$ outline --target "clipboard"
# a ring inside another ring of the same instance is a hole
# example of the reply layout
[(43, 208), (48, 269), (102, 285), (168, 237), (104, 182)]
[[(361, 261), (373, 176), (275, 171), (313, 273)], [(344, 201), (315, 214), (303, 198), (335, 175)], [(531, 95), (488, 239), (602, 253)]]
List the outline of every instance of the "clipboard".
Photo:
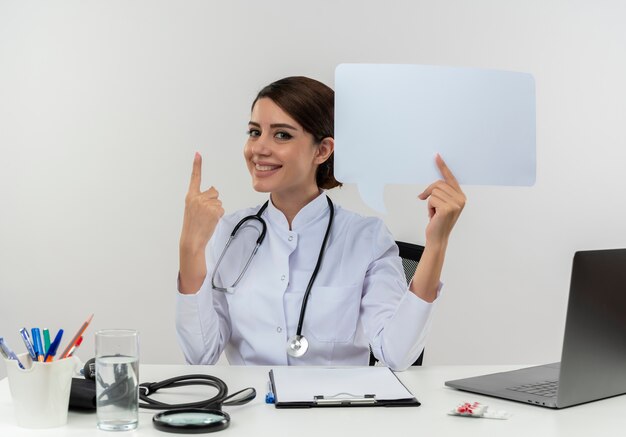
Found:
[(321, 367), (288, 366), (270, 370), (269, 375), (270, 382), (275, 398), (275, 408), (351, 407), (388, 407), (411, 406), (415, 407), (421, 404), (388, 367), (367, 367), (345, 368)]

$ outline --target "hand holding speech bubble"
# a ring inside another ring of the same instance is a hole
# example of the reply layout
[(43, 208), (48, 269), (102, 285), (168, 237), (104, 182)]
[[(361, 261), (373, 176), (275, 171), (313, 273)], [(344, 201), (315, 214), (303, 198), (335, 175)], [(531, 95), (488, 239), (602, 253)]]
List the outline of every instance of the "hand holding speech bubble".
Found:
[(536, 179), (535, 112), (535, 86), (532, 74), (479, 69), (416, 65), (362, 64), (340, 64), (335, 73), (335, 176), (341, 182), (358, 184), (360, 194), (367, 206), (384, 213), (383, 193), (385, 184), (428, 184), (441, 177), (434, 163), (434, 157), (438, 152), (453, 170), (460, 184), (489, 185), (532, 186)]

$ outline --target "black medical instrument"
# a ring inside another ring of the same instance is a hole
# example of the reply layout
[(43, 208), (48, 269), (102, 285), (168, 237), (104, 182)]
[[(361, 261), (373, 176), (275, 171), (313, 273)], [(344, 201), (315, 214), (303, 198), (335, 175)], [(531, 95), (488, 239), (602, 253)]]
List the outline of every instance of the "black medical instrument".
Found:
[[(179, 410), (192, 408), (197, 409), (221, 410), (222, 406), (233, 406), (244, 405), (256, 397), (256, 390), (250, 387), (239, 391), (228, 396), (228, 388), (225, 382), (219, 378), (211, 375), (201, 374), (192, 374), (174, 377), (158, 382), (139, 384), (139, 398), (146, 403), (139, 403), (139, 407), (158, 410), (171, 409)], [(161, 389), (177, 388), (191, 385), (206, 385), (217, 389), (218, 393), (211, 398), (199, 401), (180, 404), (169, 404), (152, 399), (149, 396)]]
[[(224, 292), (230, 293), (234, 293), (235, 288), (247, 270), (254, 256), (257, 252), (266, 235), (267, 226), (264, 220), (261, 216), (269, 203), (268, 199), (262, 206), (256, 214), (244, 217), (234, 228), (214, 268), (211, 280), (213, 289)], [(237, 232), (243, 224), (252, 220), (256, 220), (262, 224), (262, 230), (257, 240), (256, 245), (246, 263), (242, 271), (231, 287), (217, 287), (214, 282), (215, 276), (219, 266), (232, 241), (236, 236)], [(287, 352), (291, 357), (300, 357), (304, 355), (308, 349), (308, 341), (302, 334), (303, 321), (311, 289), (320, 268), (326, 245), (328, 240), (334, 217), (334, 206), (330, 198), (326, 196), (330, 212), (328, 224), (320, 250), (315, 268), (311, 276), (304, 295), (299, 318), (296, 334), (288, 339)]]
[[(230, 417), (227, 413), (222, 411), (222, 406), (233, 406), (246, 404), (256, 397), (256, 392), (254, 388), (247, 388), (230, 395), (226, 384), (220, 379), (211, 375), (193, 374), (170, 378), (161, 382), (145, 383), (139, 384), (139, 398), (146, 403), (140, 403), (139, 407), (148, 409), (169, 410), (156, 414), (153, 418), (153, 426), (162, 431), (176, 433), (205, 433), (217, 431), (228, 428), (230, 421)], [(207, 385), (215, 388), (219, 391), (214, 397), (200, 401), (181, 404), (169, 404), (155, 400), (148, 397), (160, 389), (181, 387), (189, 385)]]
[(301, 357), (308, 351), (308, 341), (302, 334), (303, 321), (311, 289), (319, 271), (327, 242), (334, 218), (334, 207), (332, 202), (328, 196), (327, 197), (330, 212), (328, 225), (323, 240), (317, 262), (306, 289), (303, 299), (296, 334), (290, 338), (288, 342), (287, 353), (293, 357)]
[[(203, 374), (190, 374), (171, 378), (158, 382), (145, 383), (139, 384), (139, 398), (142, 402), (138, 406), (145, 409), (166, 410), (153, 416), (153, 426), (162, 431), (176, 433), (205, 433), (217, 431), (227, 428), (230, 422), (230, 416), (221, 410), (223, 406), (234, 406), (243, 405), (256, 398), (256, 390), (250, 387), (229, 395), (226, 383), (222, 380), (214, 376)], [(169, 404), (149, 398), (159, 390), (182, 387), (192, 385), (204, 385), (216, 388), (218, 393), (210, 398), (200, 401), (177, 404)], [(99, 405), (116, 404), (120, 402), (127, 402), (129, 391), (136, 389), (136, 380), (124, 372), (117, 372), (115, 376), (115, 381), (111, 384), (104, 384), (100, 378), (100, 383), (104, 390), (98, 395)], [(97, 374), (94, 379), (99, 379)], [(95, 383), (93, 389), (95, 395)]]

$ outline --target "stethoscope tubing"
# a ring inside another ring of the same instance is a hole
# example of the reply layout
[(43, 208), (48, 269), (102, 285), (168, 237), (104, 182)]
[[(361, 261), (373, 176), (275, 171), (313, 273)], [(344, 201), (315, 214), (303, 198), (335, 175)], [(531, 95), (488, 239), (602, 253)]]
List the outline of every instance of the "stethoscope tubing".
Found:
[[(261, 216), (269, 203), (269, 199), (259, 210), (256, 214), (247, 216), (240, 220), (231, 233), (229, 238), (213, 270), (211, 281), (213, 289), (224, 292), (230, 293), (234, 293), (236, 287), (246, 272), (252, 260), (266, 236), (267, 226), (265, 221)], [(262, 230), (257, 240), (255, 248), (253, 250), (240, 274), (235, 281), (230, 287), (220, 287), (216, 286), (214, 280), (220, 264), (237, 232), (243, 224), (251, 220), (259, 221), (262, 225)], [(308, 343), (302, 335), (304, 317), (312, 287), (316, 279), (321, 266), (334, 218), (334, 205), (330, 198), (326, 196), (329, 208), (329, 219), (316, 264), (304, 294), (299, 316), (296, 335), (291, 338), (289, 342), (289, 348), (290, 354), (295, 353), (294, 357), (298, 357), (305, 353), (308, 348)], [(290, 351), (297, 345), (296, 351)]]
[[(256, 395), (256, 391), (252, 388), (244, 389), (230, 395), (228, 393), (228, 387), (224, 381), (214, 376), (203, 374), (191, 374), (170, 378), (159, 382), (151, 383), (143, 383), (139, 385), (139, 398), (145, 403), (139, 403), (139, 408), (160, 410), (167, 409), (205, 408), (221, 409), (222, 405), (230, 406), (241, 405), (245, 404), (253, 399)], [(169, 404), (152, 399), (149, 396), (159, 390), (165, 388), (176, 388), (190, 385), (206, 385), (216, 388), (218, 392), (214, 397), (205, 400), (194, 402), (178, 404)], [(237, 396), (247, 391), (247, 395), (237, 400)]]
[(301, 337), (302, 335), (303, 321), (311, 290), (320, 269), (326, 246), (329, 236), (334, 217), (334, 205), (327, 195), (327, 199), (329, 207), (329, 220), (315, 268), (308, 283), (303, 299), (296, 332), (296, 337)]
[[(233, 293), (235, 288), (238, 284), (246, 272), (252, 260), (265, 238), (267, 230), (267, 226), (265, 221), (261, 216), (265, 209), (267, 208), (269, 201), (266, 201), (256, 214), (247, 216), (240, 220), (231, 233), (229, 238), (216, 264), (211, 278), (212, 288), (216, 290), (229, 293)], [(236, 236), (236, 234), (242, 225), (251, 220), (255, 220), (261, 223), (262, 229), (251, 254), (248, 258), (245, 265), (240, 274), (232, 285), (231, 287), (219, 287), (215, 285), (214, 279), (219, 266), (230, 245)]]

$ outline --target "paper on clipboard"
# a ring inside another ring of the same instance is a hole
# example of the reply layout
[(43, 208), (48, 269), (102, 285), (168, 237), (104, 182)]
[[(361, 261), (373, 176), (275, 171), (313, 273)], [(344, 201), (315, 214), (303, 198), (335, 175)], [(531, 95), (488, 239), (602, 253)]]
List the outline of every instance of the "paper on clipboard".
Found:
[(314, 404), (316, 398), (322, 397), (327, 399), (340, 398), (348, 398), (361, 399), (373, 395), (379, 405), (394, 401), (415, 401), (414, 404), (419, 405), (413, 394), (404, 386), (390, 369), (385, 367), (343, 368), (326, 368), (292, 366), (272, 369), (272, 381), (274, 385), (277, 406), (293, 404)]

